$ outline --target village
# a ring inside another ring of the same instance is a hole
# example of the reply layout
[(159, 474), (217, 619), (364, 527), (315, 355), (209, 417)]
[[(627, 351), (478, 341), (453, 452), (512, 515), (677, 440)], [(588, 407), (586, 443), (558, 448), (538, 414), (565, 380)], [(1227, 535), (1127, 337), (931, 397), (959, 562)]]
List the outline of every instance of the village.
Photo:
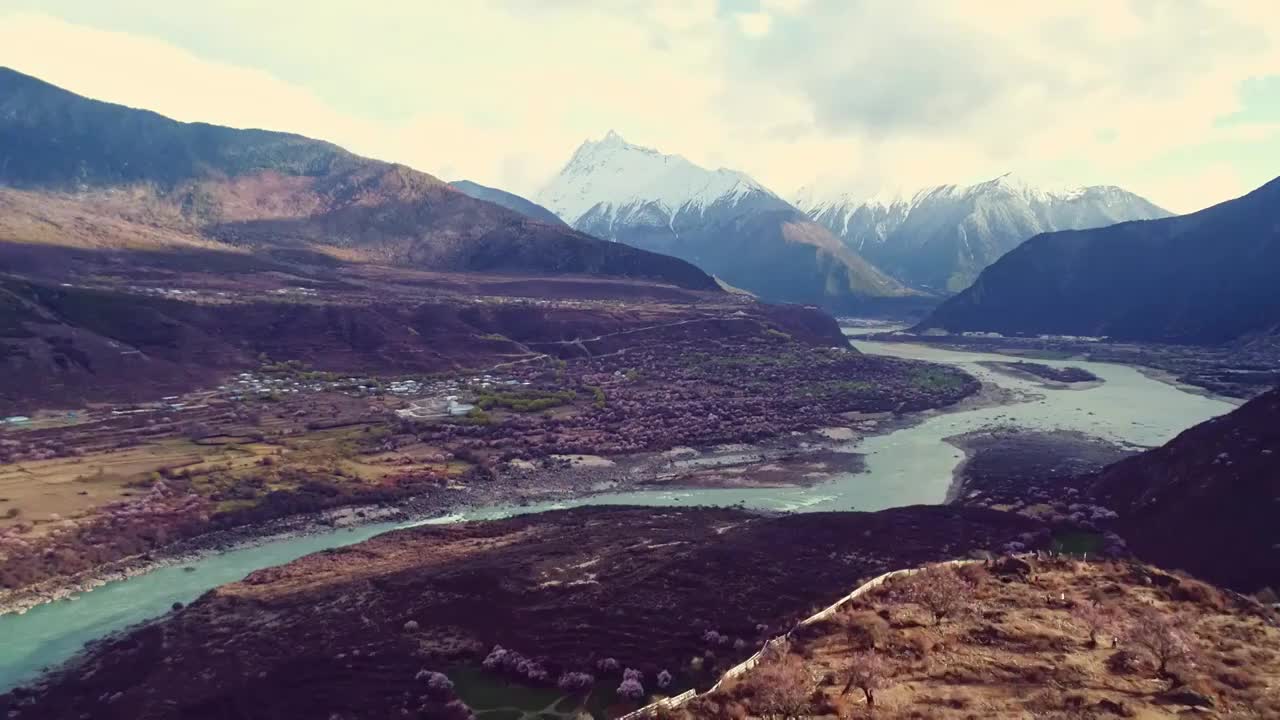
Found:
[[(377, 377), (317, 370), (298, 362), (260, 358), (259, 368), (235, 373), (214, 387), (146, 402), (41, 411), (7, 420), (0, 433), (0, 585), (15, 588), (199, 537), (214, 530), (247, 526), (339, 507), (391, 504), (431, 514), (468, 502), (525, 502), (545, 496), (573, 496), (606, 485), (814, 482), (815, 470), (857, 471), (857, 455), (809, 455), (833, 444), (819, 430), (953, 403), (978, 390), (978, 381), (960, 371), (919, 362), (861, 355), (853, 350), (802, 346), (777, 333), (728, 339), (700, 337), (692, 331), (685, 337), (646, 343), (640, 336), (592, 356), (564, 359), (545, 355), (487, 370)], [(681, 463), (681, 453), (708, 453), (696, 462)], [(767, 466), (766, 474), (754, 478), (751, 468)]]

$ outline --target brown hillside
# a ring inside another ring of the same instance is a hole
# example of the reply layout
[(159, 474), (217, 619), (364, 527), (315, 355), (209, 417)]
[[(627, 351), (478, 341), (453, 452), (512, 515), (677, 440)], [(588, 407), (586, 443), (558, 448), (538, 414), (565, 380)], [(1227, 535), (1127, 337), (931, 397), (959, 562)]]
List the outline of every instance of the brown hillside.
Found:
[(498, 205), (470, 197), (430, 175), (399, 165), (359, 157), (328, 143), (289, 134), (177, 122), (154, 113), (88, 99), (8, 69), (0, 67), (0, 189), (0, 206), (18, 215), (0, 222), (0, 259), (14, 251), (3, 242), (69, 246), (176, 250), (210, 241), (266, 254), (280, 249), (319, 252), (355, 262), (374, 262), (427, 270), (600, 275), (652, 280), (698, 290), (719, 291), (711, 277), (685, 261), (590, 237), (563, 227), (537, 222)]
[[(964, 719), (1233, 717), (1280, 718), (1280, 632), (1273, 615), (1257, 604), (1184, 577), (1168, 575), (1145, 566), (1114, 563), (1086, 564), (1060, 558), (1030, 563), (1009, 559), (990, 569), (979, 564), (956, 569), (939, 565), (914, 576), (898, 578), (848, 604), (832, 618), (796, 630), (744, 675), (666, 715), (691, 718), (801, 717), (960, 720)], [(939, 622), (930, 607), (949, 611)]]

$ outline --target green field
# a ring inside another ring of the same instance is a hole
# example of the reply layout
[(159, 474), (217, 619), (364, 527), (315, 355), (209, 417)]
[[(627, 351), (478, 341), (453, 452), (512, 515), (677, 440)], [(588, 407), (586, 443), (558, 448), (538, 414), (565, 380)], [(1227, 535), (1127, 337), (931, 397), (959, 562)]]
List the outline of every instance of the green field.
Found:
[(609, 717), (608, 709), (617, 704), (617, 697), (610, 682), (602, 681), (585, 697), (579, 694), (569, 695), (556, 688), (536, 687), (515, 683), (483, 669), (469, 666), (459, 666), (446, 673), (454, 683), (457, 695), (474, 710), (479, 720), (569, 720), (585, 712), (600, 720)]
[(1051, 546), (1054, 551), (1060, 553), (1074, 555), (1095, 554), (1101, 551), (1104, 545), (1104, 537), (1098, 533), (1080, 531), (1074, 532), (1062, 533), (1054, 537)]

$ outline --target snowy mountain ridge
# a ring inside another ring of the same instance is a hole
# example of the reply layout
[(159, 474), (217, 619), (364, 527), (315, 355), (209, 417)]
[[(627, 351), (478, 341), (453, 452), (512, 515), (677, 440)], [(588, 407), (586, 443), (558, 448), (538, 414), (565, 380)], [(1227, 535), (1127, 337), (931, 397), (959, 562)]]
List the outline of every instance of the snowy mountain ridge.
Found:
[(1138, 196), (1112, 185), (1057, 187), (1034, 184), (1014, 174), (1010, 173), (972, 185), (938, 185), (907, 193), (890, 192), (864, 199), (850, 193), (832, 192), (823, 193), (804, 187), (794, 195), (796, 206), (842, 239), (849, 247), (908, 285), (940, 291), (958, 291), (967, 287), (982, 269), (1027, 239), (1042, 232), (1100, 227), (1123, 221), (1167, 217), (1169, 213)]
[(631, 213), (646, 205), (654, 205), (672, 217), (681, 210), (706, 208), (720, 201), (734, 202), (751, 193), (762, 193), (784, 201), (745, 173), (727, 169), (707, 170), (678, 155), (666, 155), (654, 149), (629, 143), (611, 129), (601, 140), (584, 142), (552, 182), (539, 192), (536, 199), (572, 225), (598, 205), (617, 222), (626, 224)]
[(932, 198), (944, 197), (956, 199), (998, 192), (1021, 198), (1027, 201), (1044, 203), (1075, 200), (1095, 189), (1122, 190), (1114, 186), (1079, 186), (1036, 184), (1010, 171), (997, 177), (970, 185), (946, 184), (925, 186), (909, 191), (902, 188), (887, 188), (868, 196), (831, 188), (821, 189), (813, 185), (803, 186), (792, 195), (791, 203), (807, 213), (832, 207), (853, 208), (864, 206), (889, 208), (897, 205), (916, 206)]

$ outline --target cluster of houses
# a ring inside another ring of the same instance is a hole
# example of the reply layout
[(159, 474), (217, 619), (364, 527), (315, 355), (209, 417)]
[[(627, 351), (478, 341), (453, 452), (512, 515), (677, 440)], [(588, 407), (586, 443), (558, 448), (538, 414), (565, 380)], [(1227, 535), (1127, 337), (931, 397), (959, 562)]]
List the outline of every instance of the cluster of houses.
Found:
[(265, 398), (309, 391), (316, 392), (346, 388), (357, 390), (372, 390), (372, 381), (359, 378), (347, 378), (336, 380), (313, 380), (284, 376), (265, 375), (248, 372), (242, 372), (229, 382), (217, 387), (217, 391), (227, 399), (234, 401)]
[(228, 298), (233, 295), (224, 291), (204, 291), (189, 289), (159, 287), (128, 286), (127, 291), (140, 294), (192, 300), (205, 296), (209, 296), (221, 298)]

